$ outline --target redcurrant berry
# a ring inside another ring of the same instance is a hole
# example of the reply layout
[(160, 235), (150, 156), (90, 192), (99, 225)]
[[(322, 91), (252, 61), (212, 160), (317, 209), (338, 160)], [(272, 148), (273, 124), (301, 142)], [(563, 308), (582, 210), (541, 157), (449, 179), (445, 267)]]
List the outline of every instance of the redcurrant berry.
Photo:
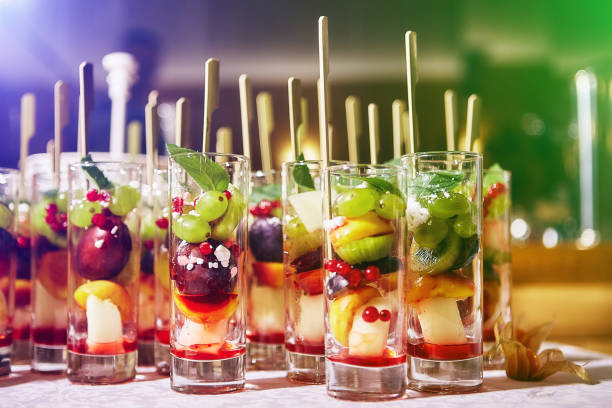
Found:
[(86, 199), (90, 202), (93, 202), (98, 201), (99, 197), (98, 191), (96, 189), (92, 189), (88, 191), (86, 195)]
[(202, 255), (209, 255), (212, 251), (212, 247), (208, 242), (204, 242), (199, 245), (199, 249)]
[(375, 281), (379, 279), (380, 275), (380, 269), (376, 266), (372, 265), (372, 266), (367, 267), (364, 272), (364, 277), (369, 281)]
[(352, 287), (357, 287), (361, 281), (362, 277), (362, 272), (358, 269), (352, 269), (349, 274), (348, 277), (349, 285)]
[(384, 309), (379, 313), (380, 317), (380, 320), (384, 322), (389, 321), (391, 318), (391, 314), (389, 310), (385, 309)]
[(369, 323), (372, 323), (379, 319), (379, 314), (378, 310), (374, 307), (373, 306), (369, 306), (363, 311), (362, 316), (363, 320)]
[(228, 201), (229, 200), (230, 200), (232, 196), (231, 192), (230, 192), (227, 190), (223, 191), (223, 192), (225, 195)]

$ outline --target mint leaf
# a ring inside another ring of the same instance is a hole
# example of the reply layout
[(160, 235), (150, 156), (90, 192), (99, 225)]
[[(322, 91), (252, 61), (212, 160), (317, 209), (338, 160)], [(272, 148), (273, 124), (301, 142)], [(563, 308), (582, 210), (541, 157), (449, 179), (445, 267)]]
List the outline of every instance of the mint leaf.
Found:
[(425, 173), (419, 173), (416, 178), (410, 182), (409, 189), (418, 197), (444, 191), (451, 191), (465, 179), (465, 175), (459, 171), (437, 170)]
[[(165, 144), (170, 155), (194, 180), (204, 191), (208, 191), (212, 190), (219, 191), (223, 191), (227, 189), (230, 181), (230, 177), (226, 170), (219, 164), (207, 157), (193, 150), (177, 146), (173, 144)], [(188, 156), (176, 156), (183, 153), (195, 153), (194, 155)]]
[(100, 190), (109, 190), (114, 188), (113, 184), (95, 164), (94, 164), (90, 154), (88, 154), (80, 160), (85, 165), (81, 167), (93, 180), (96, 184)]
[(249, 203), (256, 204), (263, 200), (267, 200), (272, 201), (280, 199), (282, 192), (282, 186), (279, 184), (269, 184), (253, 187), (250, 195), (249, 196)]
[(392, 183), (381, 178), (373, 177), (358, 177), (357, 179), (361, 180), (367, 183), (371, 187), (384, 194), (384, 193), (389, 192), (398, 196), (403, 197), (403, 195), (399, 189)]
[[(314, 181), (313, 180), (308, 167), (306, 164), (296, 164), (293, 169), (292, 175), (295, 182), (300, 186), (313, 190), (315, 189)], [(304, 162), (305, 158), (303, 152), (297, 157), (297, 162)]]

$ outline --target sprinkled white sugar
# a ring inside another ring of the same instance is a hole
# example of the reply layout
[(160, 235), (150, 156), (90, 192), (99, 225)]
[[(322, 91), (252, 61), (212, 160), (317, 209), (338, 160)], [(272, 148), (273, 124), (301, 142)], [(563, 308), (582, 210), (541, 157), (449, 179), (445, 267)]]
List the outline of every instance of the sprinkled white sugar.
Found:
[(204, 259), (200, 258), (198, 258), (197, 257), (196, 262), (198, 265), (202, 265), (204, 263)]
[(422, 224), (426, 222), (431, 217), (427, 209), (427, 208), (422, 207), (419, 203), (413, 196), (409, 196), (407, 202), (407, 211), (406, 209), (407, 226), (409, 231), (414, 231)]
[(118, 229), (118, 226), (115, 225), (111, 230), (111, 234), (113, 234), (113, 235), (117, 233)]
[(104, 240), (103, 239), (99, 239), (94, 242), (94, 246), (99, 249), (102, 248), (103, 244), (104, 244)]
[(224, 267), (228, 267), (230, 258), (231, 257), (231, 253), (225, 246), (221, 245), (220, 245), (215, 249), (214, 253), (215, 257), (220, 261), (222, 266)]
[(208, 268), (213, 269), (220, 267), (218, 266), (218, 262), (209, 262), (208, 264)]
[(326, 230), (332, 230), (341, 226), (345, 224), (346, 222), (346, 217), (342, 216), (337, 216), (332, 219), (324, 222)]
[(190, 263), (186, 265), (186, 269), (189, 271), (193, 270), (194, 269), (194, 265), (191, 263)]

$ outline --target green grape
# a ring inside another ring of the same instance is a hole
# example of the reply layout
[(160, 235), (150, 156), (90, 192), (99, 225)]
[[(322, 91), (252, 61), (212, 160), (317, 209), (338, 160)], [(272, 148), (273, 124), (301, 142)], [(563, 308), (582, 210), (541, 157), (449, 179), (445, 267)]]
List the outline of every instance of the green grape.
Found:
[(406, 210), (406, 204), (404, 200), (398, 195), (387, 192), (381, 196), (378, 205), (376, 209), (376, 213), (381, 217), (389, 220), (393, 220), (398, 218), (402, 216)]
[(56, 199), (56, 203), (58, 207), (59, 212), (67, 212), (67, 196), (66, 192), (62, 191), (61, 193), (60, 191)]
[(199, 243), (204, 241), (210, 237), (211, 233), (211, 228), (207, 221), (196, 215), (188, 214), (183, 214), (174, 221), (172, 226), (174, 234), (179, 238), (190, 243)]
[(271, 210), (271, 216), (274, 217), (281, 219), (282, 219), (283, 214), (282, 209), (278, 207)]
[(308, 232), (305, 227), (301, 220), (297, 216), (292, 219), (287, 223), (286, 228), (286, 233), (290, 239), (294, 239), (307, 234)]
[(128, 185), (122, 185), (115, 188), (115, 190), (111, 192), (111, 200), (109, 206), (110, 211), (115, 215), (120, 216), (124, 216), (137, 207), (141, 197), (138, 190)]
[(246, 206), (246, 201), (240, 191), (236, 187), (231, 184), (228, 185), (228, 190), (231, 194), (231, 197), (229, 201), (227, 210), (223, 216), (213, 224), (212, 238), (220, 241), (224, 241), (230, 238), (236, 227), (244, 215), (244, 211)]
[(206, 191), (199, 196), (195, 208), (202, 218), (207, 221), (212, 221), (221, 217), (226, 211), (228, 206), (228, 202), (227, 198), (223, 192), (215, 191)]
[(496, 218), (502, 216), (507, 210), (510, 206), (510, 202), (508, 194), (504, 193), (499, 195), (491, 201), (487, 209), (487, 218)]
[(339, 195), (335, 201), (334, 210), (335, 214), (338, 215), (352, 218), (361, 216), (377, 207), (377, 202), (380, 195), (375, 190), (367, 188), (354, 188)]
[(476, 225), (472, 219), (472, 215), (468, 213), (469, 214), (464, 214), (457, 216), (452, 225), (455, 232), (462, 238), (468, 238), (475, 234), (477, 229)]
[(9, 208), (5, 205), (1, 203), (0, 204), (0, 228), (4, 229), (8, 229), (11, 225), (13, 221), (13, 215)]
[(428, 200), (427, 206), (431, 216), (443, 219), (447, 219), (453, 216), (468, 213), (470, 209), (470, 201), (464, 196), (460, 194), (451, 192), (452, 193), (442, 193), (432, 200)]
[(142, 240), (150, 240), (154, 239), (155, 235), (155, 219), (152, 213), (148, 212), (145, 216), (142, 217), (141, 229), (140, 229)]
[(428, 248), (434, 248), (448, 235), (448, 226), (445, 221), (434, 217), (431, 217), (428, 221), (418, 227), (414, 234), (414, 238), (420, 246)]
[(102, 212), (102, 206), (97, 202), (90, 202), (84, 198), (73, 203), (69, 215), (71, 224), (80, 228), (86, 228), (92, 224), (92, 217), (94, 214)]

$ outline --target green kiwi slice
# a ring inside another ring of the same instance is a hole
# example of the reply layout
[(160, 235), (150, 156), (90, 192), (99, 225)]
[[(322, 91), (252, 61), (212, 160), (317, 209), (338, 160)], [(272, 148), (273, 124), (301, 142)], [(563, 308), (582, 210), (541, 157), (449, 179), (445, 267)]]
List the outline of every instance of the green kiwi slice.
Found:
[(347, 243), (337, 248), (336, 247), (336, 252), (342, 259), (350, 264), (355, 264), (363, 262), (372, 262), (383, 258), (389, 255), (393, 244), (394, 238), (392, 234), (378, 236), (365, 238)]
[(463, 247), (461, 238), (453, 231), (449, 229), (448, 234), (435, 248), (429, 248), (419, 245), (414, 239), (411, 245), (410, 251), (409, 264), (411, 270), (422, 275), (429, 274), (434, 274), (446, 271), (451, 270), (457, 259), (461, 254)]

